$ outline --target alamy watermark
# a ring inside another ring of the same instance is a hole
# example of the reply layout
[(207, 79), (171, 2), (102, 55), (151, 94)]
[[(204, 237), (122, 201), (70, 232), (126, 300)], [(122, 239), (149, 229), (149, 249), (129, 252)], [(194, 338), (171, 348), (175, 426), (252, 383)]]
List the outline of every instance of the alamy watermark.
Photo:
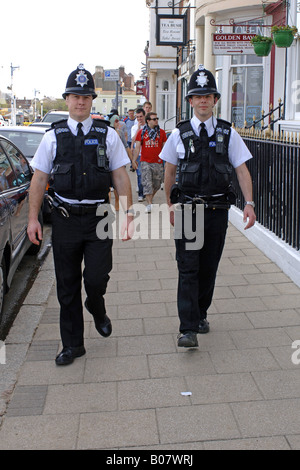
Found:
[(296, 349), (295, 353), (294, 351), (291, 357), (292, 363), (295, 365), (299, 365), (300, 363), (300, 340), (295, 340), (292, 344), (292, 349)]
[[(132, 240), (145, 239), (171, 239), (172, 236), (176, 239), (186, 239), (186, 250), (197, 250), (202, 248), (204, 240), (204, 204), (198, 204), (194, 205), (188, 204), (179, 204), (174, 206), (174, 228), (170, 223), (170, 212), (167, 204), (153, 204), (150, 213), (145, 213), (145, 206), (137, 203), (132, 205), (131, 209), (134, 213), (134, 229), (132, 236)], [(122, 239), (123, 230), (126, 223), (126, 214), (121, 210), (116, 212), (113, 206), (109, 204), (103, 204), (97, 207), (97, 216), (104, 216), (97, 225), (96, 233), (99, 239)]]
[(2, 341), (0, 341), (0, 365), (5, 365), (6, 363), (6, 350), (5, 343)]

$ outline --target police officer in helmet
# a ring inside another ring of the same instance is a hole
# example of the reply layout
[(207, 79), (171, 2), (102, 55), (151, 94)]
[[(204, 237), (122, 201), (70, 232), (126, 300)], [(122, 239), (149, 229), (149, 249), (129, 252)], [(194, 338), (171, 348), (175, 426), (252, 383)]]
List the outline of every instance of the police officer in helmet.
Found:
[[(96, 329), (102, 337), (109, 337), (112, 331), (111, 321), (106, 313), (104, 297), (112, 264), (112, 232), (100, 233), (97, 229), (100, 223), (109, 228), (108, 205), (108, 196), (112, 178), (114, 186), (120, 196), (120, 200), (126, 213), (124, 227), (123, 240), (129, 240), (132, 235), (131, 231), (133, 216), (131, 212), (132, 198), (130, 181), (124, 165), (130, 162), (118, 134), (103, 120), (93, 121), (90, 114), (93, 100), (97, 95), (94, 88), (94, 81), (91, 73), (81, 64), (69, 75), (63, 96), (69, 111), (69, 118), (52, 124), (51, 129), (45, 134), (31, 163), (35, 171), (31, 183), (29, 200), (30, 204), (29, 212), (28, 235), (32, 243), (39, 244), (42, 239), (42, 229), (38, 220), (38, 213), (44, 197), (46, 186), (51, 174), (51, 186), (48, 192), (52, 208), (52, 241), (58, 299), (60, 304), (60, 329), (63, 348), (56, 358), (56, 365), (69, 365), (77, 358), (85, 354), (84, 337), (83, 307), (81, 296), (81, 283), (83, 278), (86, 294), (85, 307), (93, 317)], [(82, 261), (85, 267), (82, 274)]]
[[(174, 203), (180, 203), (176, 207), (181, 209), (182, 221), (182, 236), (175, 240), (176, 248), (176, 258), (179, 272), (177, 304), (180, 323), (178, 339), (178, 347), (198, 347), (197, 333), (206, 334), (210, 328), (206, 313), (211, 305), (218, 266), (224, 246), (228, 221), (228, 209), (234, 201), (234, 192), (231, 184), (233, 168), (234, 169), (245, 200), (244, 215), (245, 229), (252, 227), (256, 219), (252, 197), (252, 180), (245, 162), (253, 157), (238, 133), (232, 128), (230, 123), (214, 117), (213, 109), (220, 97), (213, 74), (202, 65), (191, 77), (186, 98), (195, 112), (191, 120), (180, 122), (167, 141), (160, 156), (165, 162), (165, 188), (167, 200), (170, 210), (170, 222), (174, 226)], [(196, 225), (197, 204), (202, 204), (204, 208), (204, 228), (204, 242), (202, 247), (192, 250), (187, 242), (184, 231), (185, 207), (192, 203), (193, 224)]]

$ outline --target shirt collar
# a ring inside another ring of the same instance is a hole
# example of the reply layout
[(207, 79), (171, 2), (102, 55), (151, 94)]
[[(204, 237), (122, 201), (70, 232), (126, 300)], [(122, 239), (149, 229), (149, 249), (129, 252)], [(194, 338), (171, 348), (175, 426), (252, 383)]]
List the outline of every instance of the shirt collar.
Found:
[[(209, 137), (211, 137), (214, 133), (217, 122), (216, 118), (213, 116), (211, 116), (208, 120), (203, 123), (205, 123), (205, 127), (207, 131)], [(196, 115), (194, 115), (191, 120), (191, 123), (194, 130), (197, 135), (199, 136), (200, 129), (200, 125), (202, 121), (199, 120)]]
[[(89, 131), (92, 125), (93, 121), (91, 117), (89, 116), (88, 118), (83, 121), (82, 122), (83, 126), (82, 129), (84, 134), (87, 134)], [(68, 125), (71, 131), (74, 135), (77, 135), (77, 127), (78, 121), (75, 120), (70, 117), (68, 119)]]

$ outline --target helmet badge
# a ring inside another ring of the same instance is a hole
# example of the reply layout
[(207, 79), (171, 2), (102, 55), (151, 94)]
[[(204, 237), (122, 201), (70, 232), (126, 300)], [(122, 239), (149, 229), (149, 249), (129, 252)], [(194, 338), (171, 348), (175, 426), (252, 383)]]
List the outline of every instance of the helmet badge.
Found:
[(87, 76), (84, 72), (84, 68), (83, 64), (79, 64), (78, 68), (79, 72), (77, 73), (75, 81), (76, 81), (76, 84), (82, 86), (80, 87), (85, 87), (83, 86), (88, 84), (87, 83), (89, 80)]
[(205, 74), (204, 72), (200, 72), (196, 79), (197, 85), (201, 86), (202, 88), (208, 84), (208, 78)]

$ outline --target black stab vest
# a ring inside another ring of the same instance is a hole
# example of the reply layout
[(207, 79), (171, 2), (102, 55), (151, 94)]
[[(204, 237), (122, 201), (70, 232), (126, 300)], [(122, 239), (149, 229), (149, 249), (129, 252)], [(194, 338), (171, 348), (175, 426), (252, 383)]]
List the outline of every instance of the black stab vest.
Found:
[(181, 138), (185, 148), (185, 155), (184, 159), (179, 159), (178, 166), (178, 188), (185, 194), (192, 196), (198, 195), (205, 196), (210, 196), (218, 194), (226, 194), (230, 189), (232, 182), (232, 166), (229, 160), (228, 154), (228, 150), (231, 127), (231, 123), (217, 118), (217, 125), (213, 135), (207, 139), (206, 144), (196, 135), (189, 120), (180, 122), (177, 126), (179, 129)]
[(73, 135), (67, 124), (67, 120), (63, 120), (52, 124), (54, 129), (57, 141), (57, 150), (51, 177), (51, 186), (58, 195), (70, 199), (75, 199), (80, 201), (84, 199), (97, 200), (103, 199), (108, 200), (108, 196), (111, 184), (111, 176), (110, 171), (97, 165), (97, 148), (100, 143), (106, 149), (106, 140), (108, 124), (102, 120), (94, 120), (90, 130), (88, 134), (84, 136), (77, 136)]

